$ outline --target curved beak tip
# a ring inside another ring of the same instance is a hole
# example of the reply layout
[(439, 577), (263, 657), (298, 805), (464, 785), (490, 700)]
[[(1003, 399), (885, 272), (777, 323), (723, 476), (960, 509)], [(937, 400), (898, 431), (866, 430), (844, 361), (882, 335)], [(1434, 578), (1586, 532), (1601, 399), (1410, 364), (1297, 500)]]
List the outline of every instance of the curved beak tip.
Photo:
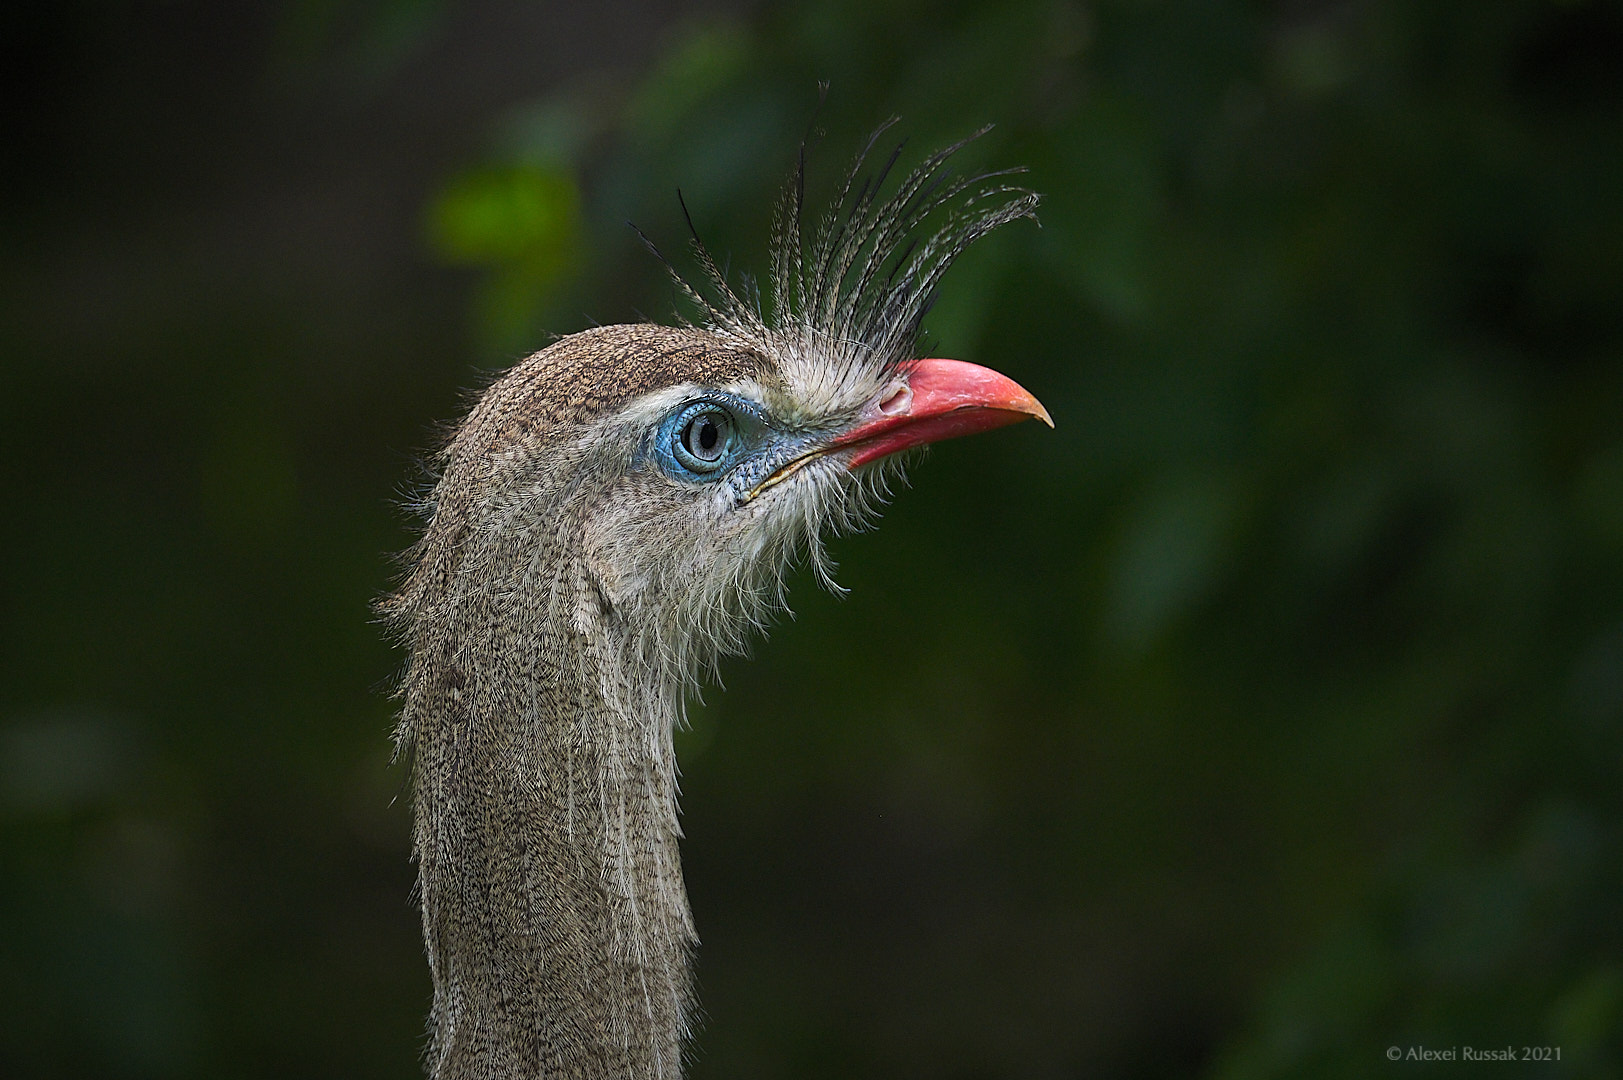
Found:
[[(1003, 426), (1025, 417), (1036, 418), (1051, 429), (1055, 426), (1051, 415), (1036, 397), (1011, 379), (992, 369), (962, 361), (943, 359), (925, 359), (917, 362), (909, 376), (913, 398), (912, 417), (923, 419), (962, 409), (1008, 414), (1006, 418), (987, 417), (986, 428)], [(966, 424), (962, 433), (968, 434), (981, 429), (973, 424)]]

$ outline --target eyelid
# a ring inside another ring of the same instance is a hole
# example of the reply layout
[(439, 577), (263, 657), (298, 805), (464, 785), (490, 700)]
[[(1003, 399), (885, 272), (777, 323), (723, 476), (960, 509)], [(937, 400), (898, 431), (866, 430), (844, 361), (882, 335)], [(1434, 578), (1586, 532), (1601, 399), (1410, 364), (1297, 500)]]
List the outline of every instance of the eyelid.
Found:
[(689, 403), (688, 408), (707, 403), (715, 405), (727, 410), (737, 419), (746, 420), (752, 425), (767, 426), (767, 415), (763, 407), (750, 399), (729, 394), (717, 393), (712, 395), (706, 395)]
[(678, 423), (684, 425), (706, 405), (723, 409), (732, 417), (737, 435), (747, 441), (770, 425), (767, 411), (758, 403), (750, 399), (722, 392), (713, 392), (691, 400), (683, 405), (674, 415), (681, 418)]

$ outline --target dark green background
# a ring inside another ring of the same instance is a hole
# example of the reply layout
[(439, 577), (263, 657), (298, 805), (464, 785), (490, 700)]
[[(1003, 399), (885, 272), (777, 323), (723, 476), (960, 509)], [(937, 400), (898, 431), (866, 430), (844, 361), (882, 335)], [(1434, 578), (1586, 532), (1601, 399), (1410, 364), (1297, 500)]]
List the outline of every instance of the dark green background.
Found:
[[(681, 253), (680, 186), (710, 246), (736, 268), (764, 270), (769, 208), (809, 124), (819, 191), (877, 122), (898, 112), (916, 155), (993, 120), (968, 165), (1027, 165), (1045, 206), (965, 258), (929, 321), (934, 351), (996, 366), (1034, 390), (1056, 418), (936, 448), (875, 533), (837, 541), (845, 600), (794, 581), (796, 615), (726, 676), (679, 739), (705, 1022), (693, 1078), (1620, 1076), (1623, 1003), (1623, 7), (1614, 2), (919, 2), (710, 7), (266, 1), (17, 5), (0, 18), (5, 92), (0, 309), (0, 1073), (8, 1077), (412, 1077), (429, 993), (412, 904), (400, 771), (386, 769), (393, 654), (368, 615), (410, 533), (397, 507), (420, 451), (484, 376), (560, 332), (673, 311), (673, 293), (623, 221)], [(1560, 1047), (1560, 1066), (1387, 1063), (1387, 1047)]]

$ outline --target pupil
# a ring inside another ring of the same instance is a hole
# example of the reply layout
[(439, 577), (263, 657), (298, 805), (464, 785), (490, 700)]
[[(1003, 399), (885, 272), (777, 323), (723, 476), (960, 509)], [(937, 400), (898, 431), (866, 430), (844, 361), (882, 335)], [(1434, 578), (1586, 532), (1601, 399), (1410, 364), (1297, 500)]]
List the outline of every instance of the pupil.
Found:
[(714, 450), (719, 438), (719, 433), (713, 421), (706, 419), (701, 426), (699, 433), (699, 443), (702, 450), (709, 451)]

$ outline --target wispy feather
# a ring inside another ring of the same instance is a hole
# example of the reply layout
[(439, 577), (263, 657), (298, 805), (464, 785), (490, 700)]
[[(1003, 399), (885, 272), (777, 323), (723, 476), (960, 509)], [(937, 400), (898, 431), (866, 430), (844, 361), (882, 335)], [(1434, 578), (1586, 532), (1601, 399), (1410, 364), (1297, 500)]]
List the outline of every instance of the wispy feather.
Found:
[(868, 167), (875, 148), (897, 121), (894, 117), (876, 129), (845, 174), (808, 244), (806, 237), (806, 146), (802, 142), (795, 168), (779, 200), (773, 222), (770, 303), (764, 306), (752, 280), (735, 288), (702, 239), (683, 201), (698, 278), (690, 282), (639, 229), (639, 235), (666, 267), (679, 292), (698, 309), (703, 327), (777, 353), (814, 354), (826, 371), (854, 364), (877, 373), (911, 360), (925, 315), (934, 301), (941, 278), (964, 250), (989, 232), (1019, 218), (1034, 217), (1039, 195), (1007, 180), (1024, 169), (957, 174), (950, 163), (962, 149), (991, 130), (989, 125), (927, 157), (887, 192), (888, 183), (906, 146), (899, 143), (874, 170)]

